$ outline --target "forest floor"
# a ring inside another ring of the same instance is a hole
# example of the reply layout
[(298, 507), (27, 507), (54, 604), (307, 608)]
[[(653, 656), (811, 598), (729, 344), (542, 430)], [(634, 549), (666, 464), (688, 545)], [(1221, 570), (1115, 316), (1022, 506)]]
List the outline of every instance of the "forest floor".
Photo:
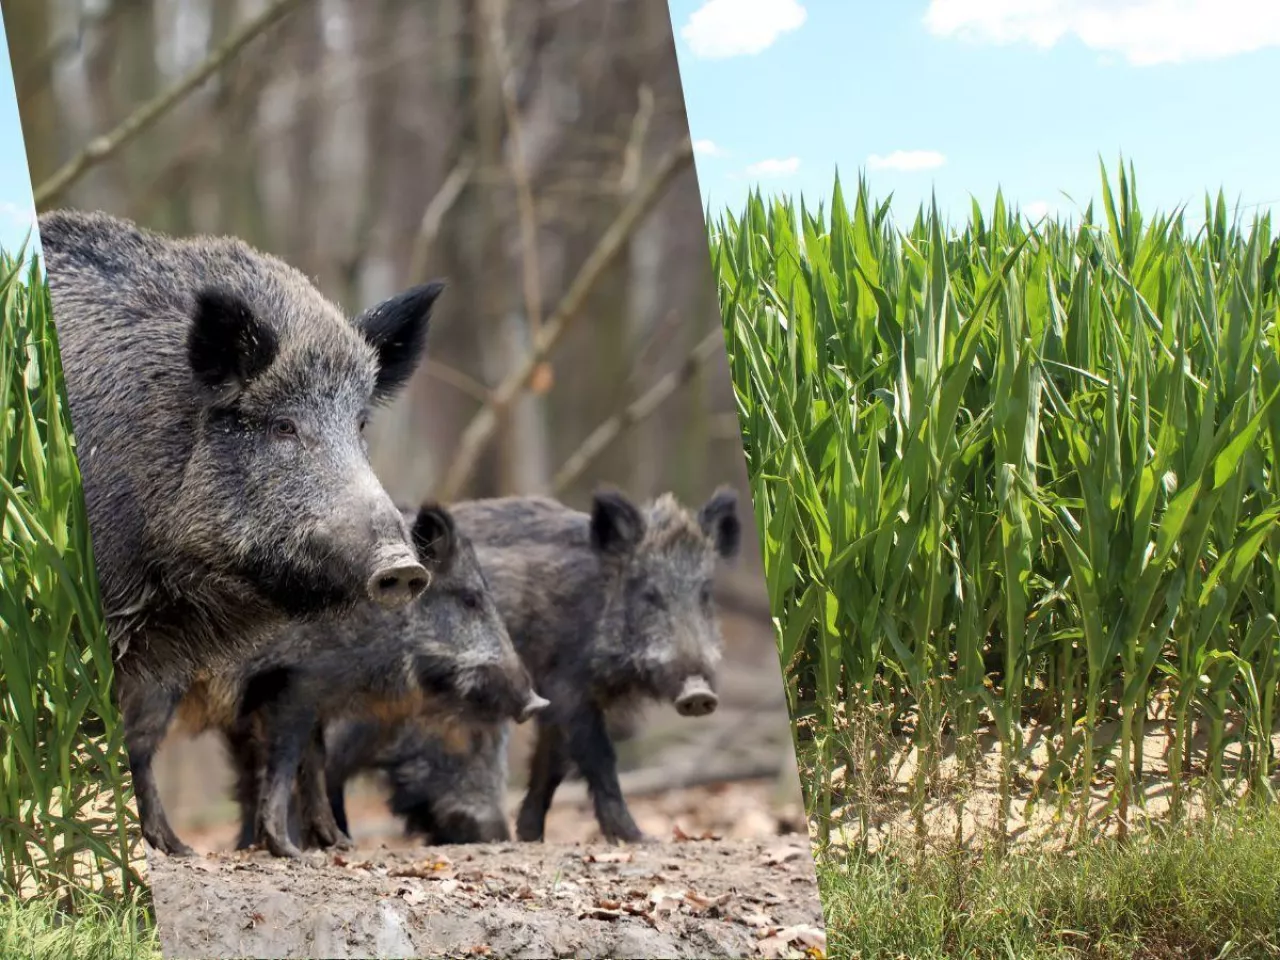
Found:
[(236, 957), (749, 958), (823, 956), (825, 938), (814, 870), (800, 812), (778, 804), (776, 783), (765, 781), (698, 787), (633, 798), (629, 803), (638, 824), (659, 842), (615, 847), (601, 842), (584, 793), (568, 789), (548, 818), (546, 843), (425, 847), (403, 834), (374, 795), (351, 797), (355, 848), (341, 853), (311, 853), (302, 861), (283, 861), (261, 852), (230, 852), (235, 826), (227, 821), (185, 836), (202, 855), (186, 860), (151, 854), (149, 868), (165, 958)]

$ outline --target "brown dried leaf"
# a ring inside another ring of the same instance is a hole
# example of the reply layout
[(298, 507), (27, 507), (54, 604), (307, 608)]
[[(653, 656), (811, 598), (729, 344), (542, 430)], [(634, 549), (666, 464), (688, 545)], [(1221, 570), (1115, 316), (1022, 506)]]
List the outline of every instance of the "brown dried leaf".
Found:
[(673, 839), (677, 842), (716, 841), (722, 839), (721, 835), (711, 831), (707, 831), (699, 835), (692, 835), (683, 830), (678, 823), (673, 825)]
[(806, 957), (811, 957), (820, 960), (825, 957), (826, 941), (826, 932), (807, 923), (779, 929), (762, 931), (767, 935), (757, 942), (757, 948), (763, 957), (780, 958), (786, 955), (794, 947), (800, 949)]
[(446, 857), (438, 856), (406, 866), (393, 868), (389, 872), (389, 876), (398, 878), (403, 877), (425, 879), (446, 880), (455, 878), (455, 872), (452, 868), (452, 862)]
[(722, 906), (731, 899), (732, 893), (725, 893), (716, 897), (709, 897), (688, 889), (684, 895), (685, 902), (691, 907), (700, 912)]
[(583, 858), (583, 863), (623, 863), (632, 862), (634, 855), (632, 851), (608, 851), (610, 852), (588, 853)]
[(777, 866), (803, 856), (804, 852), (802, 850), (792, 847), (787, 847), (774, 850), (764, 854), (761, 858), (761, 862), (767, 866)]
[(579, 919), (585, 919), (587, 918), (605, 920), (614, 920), (622, 918), (623, 914), (619, 911), (596, 906), (588, 909), (579, 914)]

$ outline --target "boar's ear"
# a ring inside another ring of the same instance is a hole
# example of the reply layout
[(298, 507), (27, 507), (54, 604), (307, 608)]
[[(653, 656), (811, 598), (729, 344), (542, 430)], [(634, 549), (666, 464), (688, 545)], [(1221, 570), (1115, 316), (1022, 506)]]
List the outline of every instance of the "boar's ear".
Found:
[(740, 547), (741, 535), (741, 524), (737, 514), (737, 494), (733, 489), (726, 487), (719, 487), (699, 512), (698, 520), (703, 532), (712, 540), (719, 555), (724, 558), (730, 558), (736, 555)]
[(241, 297), (220, 289), (206, 288), (198, 293), (187, 339), (188, 361), (198, 380), (209, 389), (220, 392), (234, 391), (243, 387), (267, 369), (277, 356), (279, 347), (275, 333), (258, 319)]
[(600, 490), (593, 497), (590, 525), (591, 546), (598, 552), (606, 555), (621, 556), (635, 549), (643, 538), (645, 526), (644, 519), (638, 508), (621, 493), (613, 490)]
[(433, 304), (444, 289), (444, 283), (436, 281), (408, 289), (367, 309), (354, 321), (357, 328), (378, 353), (379, 369), (374, 392), (374, 401), (384, 401), (396, 393), (410, 377), (416, 368), (425, 344)]
[(421, 506), (413, 523), (411, 533), (413, 542), (420, 561), (433, 573), (440, 573), (448, 568), (456, 555), (458, 547), (458, 536), (452, 515), (438, 504), (428, 503)]

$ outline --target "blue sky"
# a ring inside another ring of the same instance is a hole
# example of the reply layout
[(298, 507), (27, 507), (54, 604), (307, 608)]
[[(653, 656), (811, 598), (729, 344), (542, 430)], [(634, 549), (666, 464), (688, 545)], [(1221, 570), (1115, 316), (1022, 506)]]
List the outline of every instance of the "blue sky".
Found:
[(828, 200), (836, 166), (848, 186), (863, 169), (877, 198), (894, 192), (896, 215), (910, 215), (935, 189), (942, 209), (954, 221), (966, 218), (972, 194), (989, 210), (997, 185), (1025, 211), (1071, 213), (1099, 193), (1099, 153), (1113, 173), (1120, 152), (1135, 165), (1143, 209), (1190, 203), (1188, 220), (1202, 221), (1204, 191), (1223, 187), (1229, 201), (1247, 205), (1247, 214), (1280, 200), (1280, 128), (1271, 109), (1280, 72), (1280, 4), (1274, 0), (669, 0), (704, 201), (716, 215), (727, 205), (737, 210), (751, 187)]
[[(16, 254), (34, 221), (34, 206), (9, 56), (7, 39), (0, 19), (0, 249)], [(32, 247), (36, 239), (32, 230)]]

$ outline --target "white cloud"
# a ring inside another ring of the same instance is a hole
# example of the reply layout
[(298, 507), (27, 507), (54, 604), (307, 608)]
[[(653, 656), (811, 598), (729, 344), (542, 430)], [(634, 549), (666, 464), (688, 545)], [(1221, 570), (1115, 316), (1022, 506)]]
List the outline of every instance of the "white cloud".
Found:
[(867, 158), (867, 167), (871, 170), (890, 170), (904, 172), (912, 172), (939, 168), (947, 163), (945, 155), (937, 151), (927, 150), (897, 150), (885, 155), (873, 154)]
[(695, 57), (709, 59), (720, 59), (758, 54), (768, 48), (783, 34), (796, 30), (806, 22), (808, 12), (798, 0), (706, 0), (704, 4), (692, 13), (679, 33)]
[(712, 157), (713, 156), (721, 156), (725, 153), (715, 142), (709, 139), (698, 139), (693, 142), (693, 149), (695, 154)]
[(1028, 219), (1035, 222), (1057, 210), (1055, 206), (1047, 201), (1037, 200), (1029, 203), (1021, 208), (1022, 214)]
[(34, 207), (30, 206), (17, 204), (7, 201), (0, 201), (0, 218), (24, 232), (29, 229), (32, 231), (32, 244), (36, 239), (38, 226), (37, 215)]
[(763, 160), (748, 166), (745, 171), (748, 176), (755, 177), (782, 177), (794, 175), (798, 171), (800, 164), (800, 158), (794, 157), (779, 159), (772, 158)]
[(1215, 59), (1280, 45), (1280, 5), (1273, 0), (931, 0), (923, 21), (935, 35), (996, 44), (1026, 43), (1044, 50), (1071, 36), (1095, 51), (1120, 55), (1136, 66)]

